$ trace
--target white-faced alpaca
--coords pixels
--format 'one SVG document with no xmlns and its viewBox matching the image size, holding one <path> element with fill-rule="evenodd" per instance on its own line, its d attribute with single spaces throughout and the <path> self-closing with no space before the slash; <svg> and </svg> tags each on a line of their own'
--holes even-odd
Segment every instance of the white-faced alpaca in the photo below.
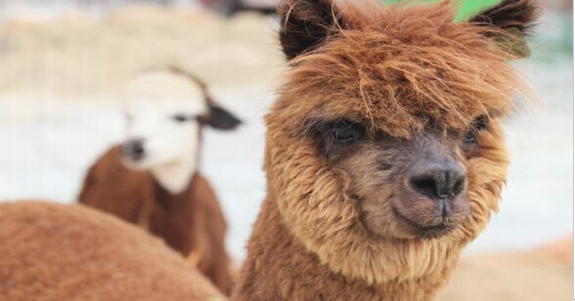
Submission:
<svg viewBox="0 0 575 301">
<path fill-rule="evenodd" d="M 80 203 L 111 213 L 127 221 L 141 226 L 165 240 L 167 244 L 187 257 L 225 293 L 230 293 L 232 282 L 228 270 L 229 260 L 225 248 L 226 223 L 215 194 L 209 183 L 198 171 L 201 146 L 201 134 L 203 126 L 210 126 L 216 129 L 227 130 L 235 128 L 239 123 L 238 119 L 214 103 L 202 82 L 178 69 L 151 71 L 141 74 L 128 83 L 124 92 L 128 122 L 126 140 L 121 145 L 112 147 L 91 167 L 86 177 L 79 198 Z"/>
<path fill-rule="evenodd" d="M 20 202 L 0 204 L 0 281 L 0 301 L 71 301 L 88 300 L 111 301 L 214 301 L 225 299 L 212 284 L 178 254 L 158 239 L 139 229 L 108 214 L 82 206 L 74 205 L 65 205 L 43 202 Z"/>
<path fill-rule="evenodd" d="M 285 0 L 280 7 L 281 24 L 280 41 L 291 66 L 277 100 L 266 117 L 267 133 L 264 169 L 267 176 L 267 195 L 248 245 L 248 255 L 232 298 L 236 301 L 323 300 L 361 300 L 414 301 L 431 300 L 448 279 L 462 249 L 485 228 L 492 212 L 496 211 L 508 164 L 501 122 L 511 112 L 513 89 L 523 85 L 508 61 L 524 56 L 527 52 L 524 36 L 535 18 L 536 10 L 530 0 L 505 0 L 465 22 L 455 22 L 454 3 L 450 1 L 434 4 L 409 4 L 381 7 L 373 2 L 363 1 L 344 4 L 327 0 Z"/>
</svg>

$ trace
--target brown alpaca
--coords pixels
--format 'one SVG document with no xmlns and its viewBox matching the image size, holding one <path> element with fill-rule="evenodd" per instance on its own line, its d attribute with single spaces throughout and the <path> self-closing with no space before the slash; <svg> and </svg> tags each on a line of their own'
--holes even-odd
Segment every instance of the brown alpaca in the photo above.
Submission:
<svg viewBox="0 0 575 301">
<path fill-rule="evenodd" d="M 226 300 L 207 280 L 179 255 L 167 247 L 159 240 L 136 228 L 114 217 L 83 206 L 51 204 L 44 202 L 18 202 L 0 204 L 0 277 L 0 300 L 11 301 L 28 301 L 32 300 L 55 301 L 90 300 L 123 301 L 211 301 Z"/>
<path fill-rule="evenodd" d="M 508 159 L 500 122 L 511 112 L 513 88 L 523 87 L 508 61 L 527 55 L 524 35 L 536 17 L 536 8 L 529 0 L 506 0 L 466 22 L 454 23 L 454 3 L 399 5 L 382 8 L 371 2 L 342 5 L 325 0 L 286 0 L 280 7 L 281 24 L 280 41 L 291 64 L 278 99 L 265 119 L 268 127 L 264 168 L 267 175 L 267 195 L 248 245 L 248 255 L 232 298 L 236 301 L 301 300 L 363 300 L 412 301 L 431 300 L 448 279 L 462 249 L 486 227 L 492 213 L 497 211 L 501 189 L 505 181 Z"/>
<path fill-rule="evenodd" d="M 129 138 L 120 146 L 113 146 L 91 167 L 85 179 L 79 198 L 79 203 L 111 213 L 131 223 L 137 224 L 164 239 L 166 243 L 186 257 L 220 289 L 227 294 L 231 293 L 232 281 L 229 271 L 229 260 L 225 247 L 226 222 L 214 192 L 207 180 L 197 171 L 202 124 L 207 124 L 220 129 L 232 129 L 240 122 L 229 113 L 218 107 L 211 101 L 202 83 L 178 71 L 170 70 L 170 72 L 152 72 L 134 80 L 128 86 L 127 99 L 135 102 L 136 108 L 126 107 L 132 121 L 128 126 Z M 139 114 L 148 104 L 144 100 L 158 93 L 158 102 L 168 102 L 159 107 L 153 106 L 153 115 L 150 119 L 149 113 Z M 144 122 L 152 131 L 141 130 Z"/>
</svg>

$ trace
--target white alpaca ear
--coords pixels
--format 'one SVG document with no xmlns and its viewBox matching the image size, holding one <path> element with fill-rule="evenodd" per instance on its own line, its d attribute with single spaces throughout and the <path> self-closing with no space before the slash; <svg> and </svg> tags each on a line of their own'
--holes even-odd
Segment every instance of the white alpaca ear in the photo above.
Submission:
<svg viewBox="0 0 575 301">
<path fill-rule="evenodd" d="M 283 51 L 288 59 L 292 59 L 301 54 L 311 50 L 319 45 L 339 26 L 344 27 L 345 23 L 335 4 L 330 0 L 283 0 L 278 7 L 278 12 L 281 18 L 281 27 L 279 36 Z"/>
<path fill-rule="evenodd" d="M 501 33 L 486 31 L 486 36 L 493 39 L 501 48 L 513 54 L 518 58 L 524 58 L 530 56 L 530 51 L 525 38 L 530 33 L 535 21 L 540 15 L 540 10 L 535 4 L 533 0 L 503 0 L 497 5 L 491 8 L 485 10 L 469 20 L 470 23 L 480 26 L 501 29 Z"/>
</svg>

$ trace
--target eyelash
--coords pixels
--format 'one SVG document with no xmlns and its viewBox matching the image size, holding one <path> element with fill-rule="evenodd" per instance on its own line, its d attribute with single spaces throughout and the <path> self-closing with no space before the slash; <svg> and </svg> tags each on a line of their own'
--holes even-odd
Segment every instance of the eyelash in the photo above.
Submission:
<svg viewBox="0 0 575 301">
<path fill-rule="evenodd" d="M 356 142 L 363 137 L 363 127 L 358 124 L 345 119 L 341 119 L 328 124 L 327 127 L 327 132 L 332 140 L 339 143 L 346 144 L 350 144 Z"/>
<path fill-rule="evenodd" d="M 478 132 L 473 130 L 472 130 L 465 135 L 464 139 L 464 143 L 467 144 L 473 144 L 478 142 L 478 136 L 477 138 Z"/>
<path fill-rule="evenodd" d="M 464 138 L 464 143 L 469 144 L 478 143 L 478 134 L 482 131 L 487 130 L 489 125 L 488 122 L 487 116 L 480 116 L 475 120 L 470 131 L 467 132 Z"/>
</svg>

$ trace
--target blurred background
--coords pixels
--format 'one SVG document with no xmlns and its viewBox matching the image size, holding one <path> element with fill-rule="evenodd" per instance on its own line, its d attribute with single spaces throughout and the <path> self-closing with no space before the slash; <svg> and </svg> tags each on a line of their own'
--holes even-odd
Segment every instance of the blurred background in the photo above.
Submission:
<svg viewBox="0 0 575 301">
<path fill-rule="evenodd" d="M 265 192 L 265 182 L 262 170 L 264 130 L 262 118 L 274 98 L 273 92 L 285 63 L 276 40 L 277 19 L 272 13 L 277 0 L 0 0 L 0 195 L 0 199 L 45 198 L 67 203 L 75 202 L 85 171 L 103 151 L 123 137 L 124 118 L 116 94 L 118 88 L 127 77 L 144 68 L 174 64 L 193 72 L 205 81 L 218 102 L 241 117 L 245 123 L 238 131 L 221 133 L 208 129 L 205 136 L 201 169 L 215 187 L 229 222 L 228 249 L 239 262 L 245 254 L 244 247 Z M 567 0 L 539 1 L 544 8 L 544 15 L 530 40 L 533 56 L 515 64 L 536 92 L 540 102 L 530 109 L 520 108 L 506 124 L 509 147 L 512 155 L 510 174 L 499 214 L 495 216 L 486 232 L 467 249 L 460 268 L 450 287 L 439 297 L 444 300 L 543 300 L 533 292 L 526 294 L 526 286 L 546 296 L 545 300 L 569 300 L 572 296 L 571 236 L 573 223 L 573 24 L 572 1 Z M 495 4 L 498 0 L 462 1 L 458 19 L 462 20 L 480 9 Z M 529 277 L 541 278 L 531 286 Z"/>
</svg>

